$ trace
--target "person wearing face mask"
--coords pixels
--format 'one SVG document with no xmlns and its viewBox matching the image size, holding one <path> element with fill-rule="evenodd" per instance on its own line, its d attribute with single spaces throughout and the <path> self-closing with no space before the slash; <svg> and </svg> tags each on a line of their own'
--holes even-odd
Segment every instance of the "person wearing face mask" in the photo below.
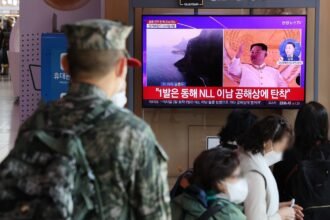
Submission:
<svg viewBox="0 0 330 220">
<path fill-rule="evenodd" d="M 202 152 L 194 161 L 192 181 L 188 187 L 184 189 L 184 192 L 173 199 L 171 203 L 172 213 L 172 220 L 206 220 L 211 218 L 215 220 L 246 220 L 246 219 L 239 204 L 243 203 L 248 193 L 248 188 L 246 180 L 241 177 L 240 172 L 238 152 L 223 148 L 218 147 L 213 149 Z"/>
<path fill-rule="evenodd" d="M 39 107 L 22 126 L 18 135 L 19 140 L 27 135 L 37 141 L 35 145 L 23 142 L 24 146 L 16 145 L 11 153 L 0 166 L 0 186 L 1 190 L 0 201 L 0 219 L 75 219 L 88 220 L 92 219 L 145 220 L 171 220 L 169 192 L 167 178 L 167 155 L 158 143 L 150 126 L 131 112 L 122 108 L 126 102 L 125 90 L 126 84 L 127 66 L 140 67 L 140 61 L 130 57 L 125 47 L 127 38 L 133 28 L 111 20 L 93 19 L 64 25 L 62 29 L 68 40 L 68 54 L 62 58 L 62 65 L 66 73 L 70 74 L 71 80 L 69 91 L 62 99 Z"/>
<path fill-rule="evenodd" d="M 239 141 L 239 144 L 241 148 L 241 153 L 240 157 L 241 161 L 241 166 L 248 183 L 249 193 L 244 204 L 244 209 L 248 220 L 286 220 L 303 219 L 302 208 L 289 202 L 279 203 L 279 194 L 276 182 L 271 170 L 269 167 L 282 160 L 282 153 L 288 148 L 292 134 L 292 130 L 286 121 L 286 120 L 279 116 L 269 116 L 259 121 L 245 133 Z"/>
<path fill-rule="evenodd" d="M 111 98 L 111 101 L 117 106 L 121 108 L 125 108 L 123 107 L 125 106 L 127 102 L 126 89 L 126 82 L 122 83 L 123 87 L 122 85 L 121 88 L 118 93 L 114 94 Z"/>
<path fill-rule="evenodd" d="M 228 117 L 225 125 L 218 134 L 219 140 L 220 138 L 220 143 L 219 147 L 226 148 L 232 150 L 237 150 L 238 148 L 237 141 L 241 135 L 243 135 L 257 120 L 257 116 L 248 110 L 244 109 L 236 109 L 231 112 Z M 192 169 L 188 169 L 179 176 L 170 193 L 172 199 L 182 192 L 190 183 L 190 179 L 192 175 L 193 171 Z"/>
<path fill-rule="evenodd" d="M 293 198 L 304 208 L 304 220 L 326 220 L 330 219 L 330 186 L 328 185 L 329 179 L 328 171 L 330 166 L 330 143 L 328 135 L 329 133 L 329 116 L 326 108 L 320 103 L 312 101 L 306 104 L 298 111 L 295 122 L 295 138 L 293 148 L 286 152 L 282 161 L 274 166 L 274 175 L 278 185 L 280 193 L 280 201 L 286 201 Z"/>
</svg>

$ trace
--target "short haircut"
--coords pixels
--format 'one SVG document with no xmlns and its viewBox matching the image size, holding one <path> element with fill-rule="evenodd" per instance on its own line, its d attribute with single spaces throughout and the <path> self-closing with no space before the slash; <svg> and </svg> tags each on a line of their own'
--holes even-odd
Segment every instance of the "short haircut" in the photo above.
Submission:
<svg viewBox="0 0 330 220">
<path fill-rule="evenodd" d="M 257 46 L 262 47 L 260 48 L 264 51 L 268 51 L 268 46 L 266 44 L 260 43 L 254 43 L 256 44 L 252 44 L 250 48 L 250 52 L 253 48 L 253 47 Z"/>
<path fill-rule="evenodd" d="M 287 42 L 286 46 L 287 45 L 291 45 L 295 48 L 296 47 L 295 43 L 291 42 Z"/>
<path fill-rule="evenodd" d="M 238 152 L 230 150 L 225 148 L 218 147 L 213 149 L 204 151 L 195 159 L 193 167 L 193 177 L 192 179 L 193 183 L 205 190 L 217 190 L 216 186 L 218 182 L 230 177 L 233 173 L 238 167 L 240 162 L 239 159 Z"/>
<path fill-rule="evenodd" d="M 73 78 L 80 77 L 96 78 L 101 77 L 107 74 L 113 69 L 120 58 L 124 57 L 123 51 L 115 50 L 96 51 L 92 50 L 68 50 L 68 55 L 69 73 Z"/>
<path fill-rule="evenodd" d="M 237 141 L 239 137 L 243 134 L 251 127 L 255 124 L 257 120 L 257 116 L 252 113 L 248 110 L 244 109 L 238 109 L 232 111 L 227 118 L 227 121 L 225 126 L 223 127 L 218 135 L 220 138 L 222 144 L 224 144 L 230 141 Z"/>
<path fill-rule="evenodd" d="M 274 115 L 272 116 L 268 116 L 263 119 L 259 121 L 253 126 L 242 136 L 238 142 L 239 146 L 241 146 L 246 152 L 250 152 L 253 154 L 262 153 L 263 155 L 264 149 L 264 143 L 270 140 L 274 142 L 280 141 L 283 137 L 287 135 L 291 141 L 292 135 L 292 130 L 290 126 L 286 120 L 280 116 Z"/>
</svg>

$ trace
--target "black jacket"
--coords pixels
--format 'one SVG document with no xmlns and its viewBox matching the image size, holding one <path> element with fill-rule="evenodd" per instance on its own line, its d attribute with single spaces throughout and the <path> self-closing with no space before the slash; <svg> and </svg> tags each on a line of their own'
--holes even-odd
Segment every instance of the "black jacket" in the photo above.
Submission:
<svg viewBox="0 0 330 220">
<path fill-rule="evenodd" d="M 292 200 L 292 191 L 291 184 L 288 184 L 289 178 L 293 174 L 294 170 L 300 161 L 305 160 L 330 159 L 330 143 L 326 143 L 316 147 L 310 152 L 305 154 L 299 152 L 294 148 L 288 151 L 284 154 L 283 161 L 279 162 L 274 166 L 273 173 L 277 183 L 280 197 L 280 202 L 284 202 Z"/>
</svg>

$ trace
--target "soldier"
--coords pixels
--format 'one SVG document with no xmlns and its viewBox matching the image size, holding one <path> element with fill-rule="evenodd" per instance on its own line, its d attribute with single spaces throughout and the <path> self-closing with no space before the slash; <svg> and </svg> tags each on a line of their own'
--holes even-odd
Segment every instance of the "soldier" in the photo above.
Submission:
<svg viewBox="0 0 330 220">
<path fill-rule="evenodd" d="M 131 58 L 125 48 L 125 41 L 132 28 L 110 20 L 88 20 L 63 26 L 63 30 L 68 38 L 68 54 L 62 60 L 63 67 L 71 76 L 71 82 L 68 94 L 59 101 L 42 106 L 27 120 L 21 128 L 14 149 L 0 166 L 0 219 L 64 219 L 68 220 L 93 219 L 109 219 L 166 220 L 171 219 L 167 179 L 167 155 L 158 143 L 150 127 L 142 120 L 126 109 L 122 108 L 126 101 L 125 91 L 126 85 L 127 65 L 140 66 L 141 64 L 137 59 Z M 88 176 L 88 181 L 81 177 L 84 173 Z M 116 100 L 117 105 L 109 99 Z"/>
</svg>

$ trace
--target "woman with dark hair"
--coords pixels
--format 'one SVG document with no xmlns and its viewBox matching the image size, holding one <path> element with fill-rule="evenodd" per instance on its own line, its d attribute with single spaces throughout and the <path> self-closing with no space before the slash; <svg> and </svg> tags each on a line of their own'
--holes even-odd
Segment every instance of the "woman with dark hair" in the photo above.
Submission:
<svg viewBox="0 0 330 220">
<path fill-rule="evenodd" d="M 253 125 L 254 125 L 257 120 L 257 116 L 252 113 L 248 110 L 242 109 L 236 109 L 238 110 L 233 110 L 229 115 L 227 119 L 226 125 L 224 126 L 218 135 L 220 138 L 221 146 L 229 149 L 233 149 L 234 150 L 238 148 L 237 145 L 237 141 L 239 137 L 243 134 Z"/>
<path fill-rule="evenodd" d="M 295 123 L 295 136 L 294 147 L 284 154 L 284 160 L 274 166 L 274 173 L 280 192 L 280 201 L 285 201 L 294 198 L 305 208 L 305 219 L 316 219 L 318 220 L 329 219 L 330 211 L 330 199 L 329 195 L 330 189 L 327 183 L 321 181 L 329 181 L 327 177 L 328 175 L 327 171 L 330 164 L 330 146 L 328 136 L 329 124 L 328 113 L 324 106 L 316 102 L 310 102 L 300 109 L 297 115 Z M 314 192 L 309 193 L 309 189 Z M 314 194 L 318 198 L 313 198 Z M 312 210 L 309 206 L 313 206 Z M 314 181 L 318 182 L 315 185 Z M 316 206 L 323 206 L 318 208 Z M 306 180 L 308 183 L 305 185 Z"/>
<path fill-rule="evenodd" d="M 244 136 L 239 140 L 239 144 L 241 147 L 241 168 L 247 180 L 249 192 L 244 205 L 246 215 L 248 220 L 277 220 L 302 219 L 301 208 L 297 205 L 291 208 L 289 203 L 279 203 L 279 194 L 275 179 L 269 167 L 280 161 L 282 158 L 282 153 L 288 148 L 292 134 L 292 131 L 285 119 L 279 116 L 268 116 L 258 122 L 246 132 Z"/>
<path fill-rule="evenodd" d="M 300 160 L 304 159 L 309 156 L 309 154 L 313 148 L 319 145 L 325 144 L 329 142 L 328 135 L 328 130 L 329 124 L 328 115 L 327 111 L 324 106 L 319 103 L 315 102 L 310 102 L 303 107 L 298 113 L 295 123 L 295 150 L 299 161 Z"/>
<path fill-rule="evenodd" d="M 208 219 L 212 217 L 213 220 L 245 220 L 246 218 L 237 204 L 241 203 L 245 200 L 247 193 L 247 184 L 245 180 L 240 177 L 239 157 L 237 152 L 223 148 L 215 148 L 203 152 L 198 156 L 194 162 L 194 171 L 192 179 L 192 184 L 185 189 L 183 193 L 174 198 L 171 203 L 173 220 L 185 220 Z"/>
</svg>

